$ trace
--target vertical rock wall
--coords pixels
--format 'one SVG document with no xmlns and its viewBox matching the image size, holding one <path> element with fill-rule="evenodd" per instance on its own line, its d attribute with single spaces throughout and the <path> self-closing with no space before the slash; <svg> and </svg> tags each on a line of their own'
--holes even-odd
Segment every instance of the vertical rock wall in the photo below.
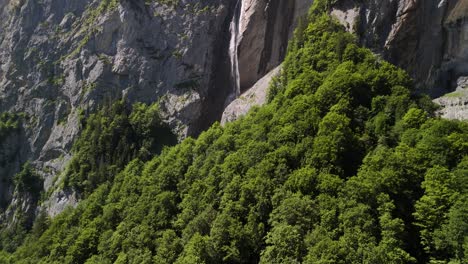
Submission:
<svg viewBox="0 0 468 264">
<path fill-rule="evenodd" d="M 241 34 L 238 53 L 239 60 L 240 88 L 242 92 L 254 85 L 256 81 L 281 63 L 286 53 L 288 41 L 298 19 L 306 13 L 313 1 L 311 0 L 243 0 L 240 25 L 240 34 Z"/>
</svg>

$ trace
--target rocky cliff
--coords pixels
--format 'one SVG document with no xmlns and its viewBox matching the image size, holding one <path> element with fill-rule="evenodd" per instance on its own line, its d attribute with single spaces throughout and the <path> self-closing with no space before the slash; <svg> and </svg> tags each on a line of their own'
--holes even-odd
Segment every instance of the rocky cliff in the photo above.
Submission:
<svg viewBox="0 0 468 264">
<path fill-rule="evenodd" d="M 217 116 L 213 113 L 205 113 L 202 117 L 202 110 L 209 98 L 228 96 L 230 86 L 219 85 L 221 79 L 228 79 L 228 65 L 225 61 L 224 48 L 226 44 L 226 25 L 230 20 L 232 5 L 230 1 L 158 1 L 72 0 L 68 1 L 0 0 L 0 110 L 25 114 L 19 137 L 23 139 L 16 144 L 9 140 L 6 144 L 13 144 L 15 151 L 13 156 L 8 148 L 2 148 L 2 154 L 8 157 L 8 172 L 0 176 L 7 183 L 25 161 L 30 160 L 45 180 L 45 189 L 50 187 L 52 178 L 64 168 L 70 156 L 70 149 L 80 129 L 78 116 L 92 112 L 105 103 L 124 96 L 129 103 L 161 101 L 162 113 L 175 132 L 182 136 L 195 134 Z M 4 197 L 12 199 L 13 191 L 11 187 L 1 189 Z"/>
<path fill-rule="evenodd" d="M 0 156 L 5 161 L 0 166 L 0 190 L 4 209 L 19 208 L 11 203 L 17 195 L 11 184 L 12 177 L 20 171 L 22 164 L 29 160 L 43 179 L 45 190 L 51 188 L 54 177 L 64 169 L 71 156 L 71 147 L 80 131 L 80 116 L 85 116 L 95 111 L 101 106 L 122 97 L 130 104 L 137 102 L 149 103 L 158 101 L 164 121 L 181 137 L 196 135 L 215 121 L 220 119 L 226 103 L 234 99 L 235 89 L 230 58 L 234 55 L 238 61 L 239 80 L 242 90 L 246 90 L 265 74 L 278 65 L 284 57 L 288 40 L 299 17 L 305 14 L 312 0 L 263 0 L 259 1 L 247 0 L 173 0 L 169 1 L 133 0 L 0 0 L 0 94 L 0 112 L 24 113 L 21 129 L 3 143 Z M 75 199 L 73 193 L 58 192 L 54 194 L 46 204 L 53 209 L 49 211 L 53 215 Z M 236 54 L 229 54 L 229 48 L 233 35 L 230 26 L 233 22 L 237 24 Z"/>
<path fill-rule="evenodd" d="M 260 0 L 243 0 L 240 17 L 240 36 L 238 46 L 240 89 L 242 93 L 254 85 L 257 80 L 281 63 L 285 55 L 289 38 L 290 38 L 298 19 L 305 15 L 313 1 L 309 0 Z"/>
</svg>

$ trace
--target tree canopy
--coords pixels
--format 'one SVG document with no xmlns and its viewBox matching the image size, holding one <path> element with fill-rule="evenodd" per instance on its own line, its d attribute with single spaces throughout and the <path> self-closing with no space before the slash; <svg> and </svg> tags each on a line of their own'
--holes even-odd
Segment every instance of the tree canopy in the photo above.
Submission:
<svg viewBox="0 0 468 264">
<path fill-rule="evenodd" d="M 101 134 L 94 135 L 93 125 L 98 114 L 88 120 L 83 136 L 92 139 L 88 144 L 100 146 L 98 156 L 86 151 L 71 162 L 70 170 L 80 173 L 70 178 L 70 185 L 89 193 L 75 209 L 69 208 L 49 222 L 42 232 L 31 233 L 13 253 L 0 253 L 0 262 L 13 263 L 348 263 L 466 263 L 468 258 L 467 188 L 468 166 L 468 123 L 443 120 L 434 116 L 435 107 L 427 97 L 413 94 L 411 80 L 404 71 L 376 57 L 368 50 L 357 45 L 356 39 L 331 18 L 312 9 L 307 26 L 299 28 L 290 44 L 282 74 L 271 86 L 268 104 L 254 109 L 246 116 L 223 127 L 216 123 L 196 139 L 188 138 L 148 160 L 146 155 L 129 155 L 130 161 L 111 158 L 115 148 L 137 153 L 154 145 L 148 136 L 153 133 L 153 115 L 127 116 L 125 121 L 116 118 L 106 121 Z M 105 164 L 122 165 L 122 170 L 111 171 L 112 175 L 89 185 L 82 183 L 100 170 L 95 158 L 102 156 Z M 113 125 L 121 121 L 137 132 L 138 138 L 122 137 L 134 133 L 122 132 Z M 136 113 L 147 113 L 141 105 L 135 108 Z M 87 149 L 82 141 L 76 149 Z M 316 3 L 315 10 L 322 7 Z"/>
</svg>

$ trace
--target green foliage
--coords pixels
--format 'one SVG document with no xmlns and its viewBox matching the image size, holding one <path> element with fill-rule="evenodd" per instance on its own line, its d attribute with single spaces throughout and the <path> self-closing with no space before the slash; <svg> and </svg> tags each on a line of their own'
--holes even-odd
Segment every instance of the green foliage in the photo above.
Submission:
<svg viewBox="0 0 468 264">
<path fill-rule="evenodd" d="M 216 123 L 196 139 L 189 138 L 151 158 L 142 150 L 156 147 L 159 129 L 153 130 L 159 122 L 153 106 L 135 105 L 131 114 L 122 102 L 88 118 L 86 127 L 75 149 L 75 156 L 68 173 L 72 186 L 83 189 L 90 195 L 75 209 L 69 209 L 52 220 L 45 232 L 36 240 L 29 239 L 13 254 L 0 256 L 21 263 L 130 263 L 409 263 L 435 261 L 466 263 L 467 241 L 466 206 L 468 157 L 468 124 L 432 118 L 433 106 L 426 99 L 411 95 L 411 79 L 403 71 L 377 58 L 368 50 L 358 47 L 353 36 L 344 32 L 340 25 L 319 12 L 334 2 L 316 1 L 308 24 L 302 26 L 291 43 L 282 74 L 273 84 L 267 105 L 254 109 L 246 116 L 223 127 Z"/>
<path fill-rule="evenodd" d="M 15 222 L 8 226 L 2 223 L 0 231 L 0 250 L 11 253 L 15 251 L 23 242 L 27 234 L 28 230 L 28 224 L 26 221 L 24 214 L 19 212 L 15 212 L 16 216 Z"/>
<path fill-rule="evenodd" d="M 28 161 L 23 166 L 22 170 L 14 176 L 13 181 L 14 185 L 19 192 L 27 192 L 31 193 L 34 197 L 38 197 L 43 188 L 43 181 L 41 177 L 37 174 Z"/>
<path fill-rule="evenodd" d="M 36 206 L 39 201 L 43 187 L 43 180 L 36 172 L 29 162 L 26 162 L 22 167 L 21 171 L 13 177 L 14 193 L 14 206 L 10 206 L 7 210 L 11 218 L 8 221 L 0 222 L 0 249 L 9 252 L 13 252 L 16 248 L 22 244 L 28 232 L 37 236 L 38 237 L 47 226 L 45 216 L 41 214 L 39 214 L 36 221 L 32 224 L 32 217 L 28 214 L 27 210 L 21 206 L 26 203 L 32 207 Z"/>
<path fill-rule="evenodd" d="M 468 231 L 468 211 L 466 207 L 468 189 L 465 182 L 468 178 L 467 161 L 466 156 L 453 173 L 442 167 L 436 167 L 428 171 L 422 184 L 424 191 L 424 195 L 416 202 L 414 217 L 417 219 L 416 224 L 421 228 L 421 242 L 432 261 L 442 261 L 450 256 L 455 263 L 464 263 L 466 260 L 466 255 Z"/>
<path fill-rule="evenodd" d="M 12 132 L 18 129 L 19 129 L 19 124 L 21 115 L 16 114 L 7 112 L 3 112 L 1 113 L 0 114 L 0 142 L 1 142 Z"/>
<path fill-rule="evenodd" d="M 11 259 L 10 254 L 4 251 L 0 251 L 0 263 L 8 264 L 11 263 Z"/>
<path fill-rule="evenodd" d="M 97 113 L 91 115 L 86 119 L 85 126 L 81 135 L 74 145 L 74 156 L 67 168 L 65 175 L 65 187 L 71 187 L 88 196 L 99 184 L 108 181 L 112 181 L 113 177 L 131 160 L 137 157 L 146 161 L 150 156 L 160 152 L 164 145 L 175 144 L 176 139 L 169 128 L 164 125 L 160 119 L 158 105 L 154 104 L 150 106 L 139 103 L 135 104 L 132 108 L 128 107 L 124 101 L 118 101 L 110 106 L 106 106 Z"/>
</svg>

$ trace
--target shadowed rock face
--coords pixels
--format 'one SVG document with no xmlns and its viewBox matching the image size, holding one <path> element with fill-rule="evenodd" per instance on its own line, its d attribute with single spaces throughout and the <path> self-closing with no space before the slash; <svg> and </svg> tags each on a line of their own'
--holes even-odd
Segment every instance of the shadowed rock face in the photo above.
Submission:
<svg viewBox="0 0 468 264">
<path fill-rule="evenodd" d="M 446 37 L 444 44 L 442 69 L 447 72 L 444 81 L 452 88 L 459 87 L 458 79 L 462 76 L 468 76 L 468 0 L 461 0 L 449 2 L 447 9 L 447 14 L 444 26 Z"/>
<path fill-rule="evenodd" d="M 282 62 L 286 54 L 288 41 L 292 36 L 293 31 L 299 20 L 304 17 L 314 0 L 239 0 L 240 10 L 235 9 L 238 1 L 231 1 L 229 20 L 224 23 L 224 31 L 225 37 L 218 43 L 217 52 L 219 60 L 211 72 L 215 75 L 215 83 L 213 92 L 202 105 L 201 115 L 194 126 L 195 135 L 216 121 L 221 119 L 225 105 L 235 99 L 235 94 L 246 92 L 259 80 Z M 238 33 L 236 30 L 236 48 L 230 46 L 233 37 L 233 33 L 230 25 L 234 18 L 237 23 Z M 231 74 L 238 69 L 227 69 L 234 65 L 238 66 L 239 90 L 238 92 Z M 234 55 L 237 55 L 237 63 L 232 62 Z M 237 54 L 228 54 L 234 50 L 237 50 Z M 238 10 L 240 14 L 235 14 Z"/>
<path fill-rule="evenodd" d="M 251 107 L 255 105 L 261 105 L 265 103 L 270 80 L 279 73 L 279 67 L 277 67 L 283 60 L 286 54 L 287 46 L 288 42 L 292 35 L 293 31 L 299 20 L 305 16 L 313 1 L 311 0 L 242 0 L 239 22 L 239 31 L 237 52 L 238 60 L 238 74 L 241 96 L 233 100 L 228 100 L 230 102 L 224 110 L 221 121 L 223 124 L 237 119 L 241 116 L 246 114 Z"/>
<path fill-rule="evenodd" d="M 458 77 L 468 75 L 467 59 L 468 49 L 468 43 L 466 37 L 467 32 L 468 0 L 462 0 L 368 0 L 364 1 L 342 0 L 333 8 L 332 13 L 360 13 L 354 19 L 344 16 L 336 16 L 346 27 L 355 29 L 360 38 L 361 42 L 397 65 L 406 69 L 415 80 L 419 88 L 424 92 L 428 92 L 434 97 L 455 89 Z"/>
</svg>

